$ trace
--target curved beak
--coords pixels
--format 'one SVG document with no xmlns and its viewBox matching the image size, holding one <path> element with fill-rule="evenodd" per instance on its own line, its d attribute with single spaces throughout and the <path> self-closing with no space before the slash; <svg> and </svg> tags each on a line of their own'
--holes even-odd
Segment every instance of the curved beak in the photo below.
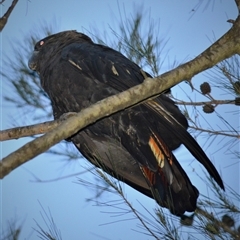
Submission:
<svg viewBox="0 0 240 240">
<path fill-rule="evenodd" d="M 39 51 L 34 51 L 28 62 L 28 66 L 31 70 L 36 71 L 37 65 L 37 60 Z"/>
</svg>

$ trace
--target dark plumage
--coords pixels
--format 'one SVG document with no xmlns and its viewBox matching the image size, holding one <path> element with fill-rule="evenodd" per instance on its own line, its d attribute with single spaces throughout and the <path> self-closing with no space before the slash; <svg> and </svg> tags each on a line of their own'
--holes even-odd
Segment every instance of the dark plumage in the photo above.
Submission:
<svg viewBox="0 0 240 240">
<path fill-rule="evenodd" d="M 198 144 L 187 131 L 188 124 L 186 119 L 171 99 L 163 94 L 155 99 L 122 111 L 107 117 L 85 128 L 70 138 L 81 153 L 93 164 L 146 195 L 155 199 L 160 205 L 169 209 L 173 214 L 181 215 L 186 211 L 193 212 L 196 208 L 196 202 L 199 194 L 197 189 L 192 184 L 172 152 L 183 143 L 196 159 L 203 164 L 211 176 L 224 189 L 223 183 L 216 169 Z M 108 47 L 93 43 L 89 37 L 75 31 L 66 31 L 45 38 L 37 43 L 32 57 L 29 61 L 29 67 L 39 73 L 42 87 L 50 97 L 55 120 L 66 112 L 77 112 L 102 99 L 120 92 L 143 82 L 144 78 L 139 67 L 118 52 Z"/>
</svg>

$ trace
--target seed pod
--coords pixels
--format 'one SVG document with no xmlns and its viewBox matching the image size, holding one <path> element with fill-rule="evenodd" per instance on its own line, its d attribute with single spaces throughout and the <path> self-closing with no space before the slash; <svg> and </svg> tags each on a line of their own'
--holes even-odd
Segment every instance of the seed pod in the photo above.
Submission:
<svg viewBox="0 0 240 240">
<path fill-rule="evenodd" d="M 233 227 L 235 223 L 233 218 L 226 214 L 224 216 L 223 214 L 222 221 L 225 225 L 229 227 Z"/>
<path fill-rule="evenodd" d="M 238 81 L 234 83 L 233 86 L 234 90 L 236 94 L 240 94 L 240 81 Z"/>
<path fill-rule="evenodd" d="M 211 88 L 208 82 L 205 82 L 201 84 L 200 87 L 201 92 L 205 95 L 210 93 L 211 92 Z"/>
<path fill-rule="evenodd" d="M 235 105 L 240 106 L 240 97 L 236 97 L 235 100 Z"/>
<path fill-rule="evenodd" d="M 182 215 L 180 219 L 180 223 L 185 226 L 191 226 L 193 224 L 194 212 L 193 214 L 189 216 L 185 215 Z"/>
<path fill-rule="evenodd" d="M 214 111 L 214 106 L 211 104 L 205 104 L 203 107 L 203 111 L 206 113 L 213 113 Z"/>
</svg>

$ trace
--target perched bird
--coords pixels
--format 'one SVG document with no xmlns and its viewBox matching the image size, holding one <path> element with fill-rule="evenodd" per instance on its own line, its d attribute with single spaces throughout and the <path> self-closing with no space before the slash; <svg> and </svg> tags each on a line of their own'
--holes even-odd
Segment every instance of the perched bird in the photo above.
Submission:
<svg viewBox="0 0 240 240">
<path fill-rule="evenodd" d="M 171 151 L 184 144 L 194 157 L 204 166 L 220 187 L 224 189 L 223 181 L 214 166 L 198 144 L 187 130 L 188 124 L 186 119 L 172 100 L 163 93 L 156 98 L 106 117 L 90 125 L 69 138 L 86 159 L 109 174 L 126 183 L 140 192 L 156 200 L 160 206 L 167 208 L 175 215 L 182 215 L 185 211 L 192 212 L 196 209 L 196 204 L 199 193 Z M 48 95 L 51 101 L 54 118 L 58 120 L 64 113 L 73 112 L 78 112 L 96 102 L 110 96 L 126 90 L 144 81 L 145 76 L 151 77 L 148 73 L 144 73 L 137 65 L 118 52 L 108 47 L 94 43 L 87 35 L 73 31 L 65 31 L 47 37 L 36 43 L 33 54 L 29 61 L 29 68 L 38 73 L 40 77 L 42 87 Z"/>
</svg>

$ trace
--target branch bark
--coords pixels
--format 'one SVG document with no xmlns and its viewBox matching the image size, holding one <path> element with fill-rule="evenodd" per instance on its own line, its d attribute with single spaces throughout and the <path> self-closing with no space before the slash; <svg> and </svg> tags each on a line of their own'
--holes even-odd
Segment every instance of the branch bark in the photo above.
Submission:
<svg viewBox="0 0 240 240">
<path fill-rule="evenodd" d="M 12 171 L 14 169 L 38 155 L 44 152 L 60 141 L 69 137 L 88 125 L 95 122 L 100 119 L 123 109 L 127 108 L 156 95 L 184 80 L 189 80 L 197 74 L 215 65 L 219 62 L 236 54 L 240 54 L 240 17 L 238 16 L 231 29 L 210 47 L 194 59 L 180 66 L 153 79 L 149 78 L 145 79 L 143 83 L 132 88 L 126 91 L 102 100 L 86 109 L 84 109 L 75 116 L 72 117 L 62 123 L 57 127 L 44 135 L 28 143 L 16 151 L 4 158 L 0 163 L 0 177 L 2 178 Z"/>
<path fill-rule="evenodd" d="M 48 132 L 61 124 L 65 119 L 57 119 L 59 120 L 44 122 L 45 123 L 36 124 L 28 126 L 20 127 L 13 128 L 0 131 L 0 141 L 4 141 L 8 140 L 21 138 L 24 137 L 31 136 L 39 134 L 43 134 L 47 132 Z"/>
</svg>

